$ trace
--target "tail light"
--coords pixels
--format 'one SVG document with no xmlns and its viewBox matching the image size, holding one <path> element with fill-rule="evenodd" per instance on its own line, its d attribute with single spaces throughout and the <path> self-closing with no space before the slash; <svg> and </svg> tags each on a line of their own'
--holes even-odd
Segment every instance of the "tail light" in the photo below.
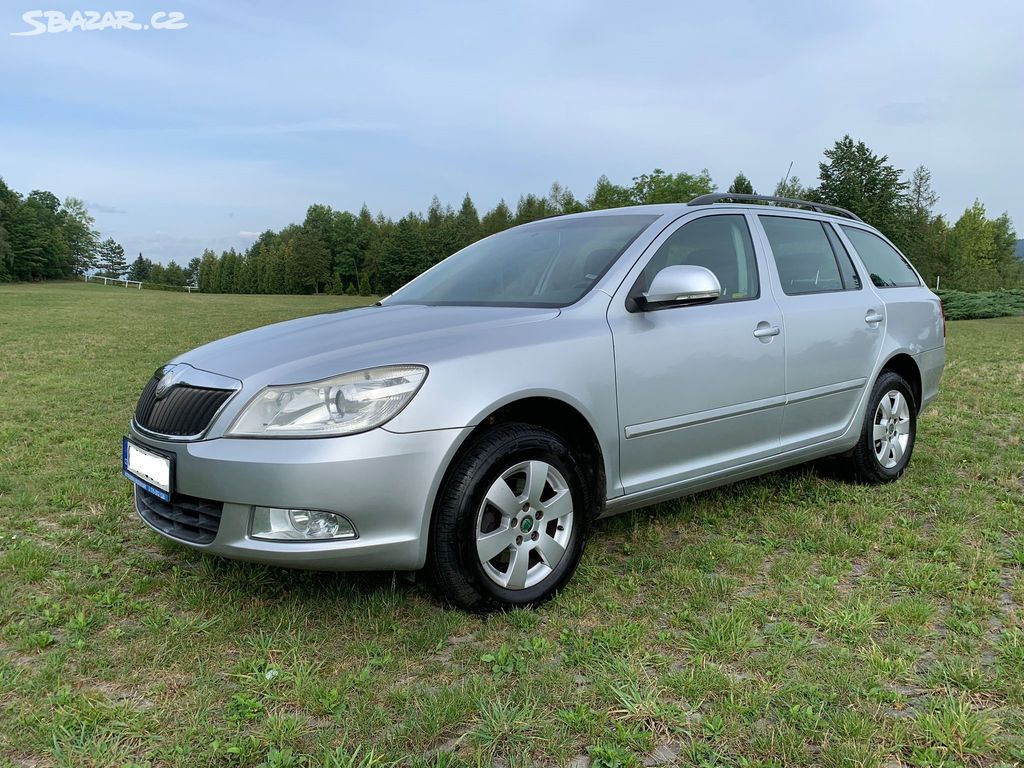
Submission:
<svg viewBox="0 0 1024 768">
<path fill-rule="evenodd" d="M 940 308 L 940 314 L 942 321 L 943 338 L 946 339 L 946 321 L 944 312 L 944 308 L 942 300 L 940 298 L 939 302 Z"/>
</svg>

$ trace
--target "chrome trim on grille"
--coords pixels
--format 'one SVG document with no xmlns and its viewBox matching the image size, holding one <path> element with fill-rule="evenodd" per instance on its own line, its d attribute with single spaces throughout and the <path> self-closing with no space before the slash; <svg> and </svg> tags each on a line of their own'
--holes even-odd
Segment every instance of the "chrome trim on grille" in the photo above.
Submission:
<svg viewBox="0 0 1024 768">
<path fill-rule="evenodd" d="M 141 433 L 163 440 L 181 442 L 201 439 L 208 431 L 235 394 L 243 387 L 239 380 L 193 367 L 186 363 L 167 364 L 157 369 L 141 395 L 132 419 L 132 426 Z M 156 430 L 139 422 L 139 410 L 144 404 L 148 410 L 147 420 L 158 403 L 174 393 L 176 389 L 203 390 L 207 393 L 224 392 L 223 400 L 205 422 L 200 430 L 190 434 L 173 434 Z"/>
</svg>

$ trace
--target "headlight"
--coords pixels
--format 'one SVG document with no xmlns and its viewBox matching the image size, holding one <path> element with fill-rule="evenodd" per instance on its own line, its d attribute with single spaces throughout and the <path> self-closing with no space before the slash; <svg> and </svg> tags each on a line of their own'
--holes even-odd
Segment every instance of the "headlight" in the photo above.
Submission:
<svg viewBox="0 0 1024 768">
<path fill-rule="evenodd" d="M 413 365 L 401 365 L 372 368 L 305 384 L 266 387 L 250 401 L 227 430 L 228 435 L 252 437 L 309 437 L 344 435 L 368 430 L 384 424 L 400 412 L 416 393 L 428 373 L 425 367 Z"/>
</svg>

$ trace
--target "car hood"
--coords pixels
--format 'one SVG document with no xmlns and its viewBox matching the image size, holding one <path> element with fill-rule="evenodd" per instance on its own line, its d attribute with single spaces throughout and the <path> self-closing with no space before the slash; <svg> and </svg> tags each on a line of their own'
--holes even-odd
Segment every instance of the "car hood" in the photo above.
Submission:
<svg viewBox="0 0 1024 768">
<path fill-rule="evenodd" d="M 392 305 L 331 312 L 269 325 L 215 341 L 179 356 L 172 362 L 185 362 L 196 368 L 229 376 L 257 386 L 306 382 L 378 365 L 417 363 L 427 365 L 449 357 L 472 353 L 474 348 L 491 349 L 505 337 L 521 337 L 512 328 L 555 318 L 560 312 L 556 309 L 446 306 Z"/>
</svg>

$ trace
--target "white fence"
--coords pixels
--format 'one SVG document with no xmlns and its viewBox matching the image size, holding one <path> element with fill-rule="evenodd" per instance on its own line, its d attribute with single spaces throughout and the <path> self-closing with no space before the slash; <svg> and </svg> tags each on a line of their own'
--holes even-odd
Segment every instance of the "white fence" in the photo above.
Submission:
<svg viewBox="0 0 1024 768">
<path fill-rule="evenodd" d="M 122 285 L 126 288 L 133 286 L 141 290 L 144 284 L 141 281 L 131 280 L 124 278 L 114 278 L 98 275 L 83 275 L 84 282 L 98 282 L 102 280 L 104 285 Z M 162 284 L 151 283 L 151 285 L 161 285 L 164 290 L 179 288 L 188 292 L 199 291 L 198 286 L 191 285 L 181 286 L 170 286 Z"/>
<path fill-rule="evenodd" d="M 129 280 L 124 278 L 113 278 L 96 275 L 84 275 L 85 282 L 102 280 L 104 285 L 115 284 L 122 284 L 127 288 L 130 284 L 135 286 L 140 290 L 142 287 L 142 282 L 140 281 Z"/>
</svg>

